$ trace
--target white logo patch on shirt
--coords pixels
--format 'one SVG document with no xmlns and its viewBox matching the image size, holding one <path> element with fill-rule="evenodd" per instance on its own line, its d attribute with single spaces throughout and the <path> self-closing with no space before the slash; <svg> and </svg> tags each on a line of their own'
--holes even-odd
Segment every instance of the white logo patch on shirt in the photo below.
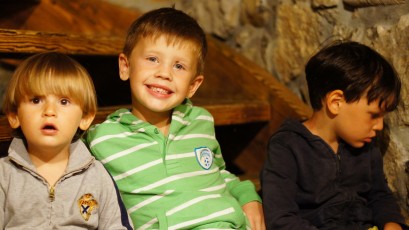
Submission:
<svg viewBox="0 0 409 230">
<path fill-rule="evenodd" d="M 211 150 L 209 148 L 205 147 L 198 147 L 200 148 L 195 148 L 195 152 L 196 158 L 201 167 L 206 170 L 210 169 L 213 163 L 213 154 Z"/>
</svg>

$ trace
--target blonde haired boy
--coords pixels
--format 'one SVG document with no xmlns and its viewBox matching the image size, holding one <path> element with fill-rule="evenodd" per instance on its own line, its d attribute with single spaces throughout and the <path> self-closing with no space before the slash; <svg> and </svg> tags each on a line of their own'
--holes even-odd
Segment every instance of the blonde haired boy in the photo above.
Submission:
<svg viewBox="0 0 409 230">
<path fill-rule="evenodd" d="M 121 209 L 121 201 L 111 177 L 101 164 L 91 156 L 86 146 L 79 140 L 81 133 L 89 127 L 96 113 L 96 99 L 94 87 L 91 79 L 87 72 L 80 64 L 64 54 L 51 52 L 34 55 L 25 60 L 19 65 L 11 79 L 6 92 L 3 109 L 15 134 L 8 151 L 8 156 L 0 159 L 0 213 L 0 229 L 108 229 L 131 229 L 126 212 Z"/>
</svg>

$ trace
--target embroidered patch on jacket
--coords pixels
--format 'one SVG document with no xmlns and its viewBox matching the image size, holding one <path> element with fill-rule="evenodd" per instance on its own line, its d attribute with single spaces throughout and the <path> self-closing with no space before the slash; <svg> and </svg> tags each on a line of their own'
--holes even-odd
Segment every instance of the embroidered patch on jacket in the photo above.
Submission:
<svg viewBox="0 0 409 230">
<path fill-rule="evenodd" d="M 195 148 L 195 152 L 196 158 L 198 162 L 202 168 L 208 170 L 212 166 L 213 162 L 213 154 L 211 150 L 209 148 L 205 147 L 198 147 L 200 148 Z"/>
<path fill-rule="evenodd" d="M 93 210 L 98 208 L 98 203 L 94 198 L 92 194 L 88 193 L 86 194 L 84 194 L 78 201 L 78 205 L 80 212 L 81 216 L 83 217 L 85 221 L 88 221 L 91 216 Z"/>
</svg>

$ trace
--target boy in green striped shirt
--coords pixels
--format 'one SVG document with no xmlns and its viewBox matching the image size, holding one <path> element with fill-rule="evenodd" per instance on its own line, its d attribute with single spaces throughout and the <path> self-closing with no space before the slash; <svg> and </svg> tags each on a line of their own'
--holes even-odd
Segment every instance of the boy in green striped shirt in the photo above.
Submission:
<svg viewBox="0 0 409 230">
<path fill-rule="evenodd" d="M 205 109 L 193 106 L 190 100 L 203 81 L 203 70 L 207 47 L 205 33 L 195 20 L 181 11 L 171 8 L 162 8 L 145 13 L 133 23 L 129 29 L 123 51 L 119 56 L 120 79 L 130 81 L 132 104 L 132 109 L 120 109 L 107 117 L 106 121 L 90 129 L 85 139 L 92 152 L 104 165 L 112 175 L 119 188 L 126 207 L 137 229 L 265 229 L 261 201 L 251 181 L 240 181 L 238 177 L 227 171 L 215 134 L 213 117 Z"/>
</svg>

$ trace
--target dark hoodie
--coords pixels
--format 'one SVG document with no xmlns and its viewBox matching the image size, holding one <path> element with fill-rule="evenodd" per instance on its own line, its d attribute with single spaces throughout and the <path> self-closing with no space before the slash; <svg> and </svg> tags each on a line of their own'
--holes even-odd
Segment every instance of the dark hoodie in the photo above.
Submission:
<svg viewBox="0 0 409 230">
<path fill-rule="evenodd" d="M 381 230 L 386 222 L 405 223 L 395 199 L 388 187 L 384 175 L 382 157 L 377 147 L 372 143 L 358 149 L 352 147 L 345 143 L 341 143 L 336 154 L 324 140 L 313 134 L 299 121 L 287 120 L 271 138 L 268 147 L 268 158 L 261 173 L 261 180 L 263 204 L 266 223 L 268 229 L 289 229 L 293 230 L 306 229 L 366 229 L 375 225 Z"/>
</svg>

